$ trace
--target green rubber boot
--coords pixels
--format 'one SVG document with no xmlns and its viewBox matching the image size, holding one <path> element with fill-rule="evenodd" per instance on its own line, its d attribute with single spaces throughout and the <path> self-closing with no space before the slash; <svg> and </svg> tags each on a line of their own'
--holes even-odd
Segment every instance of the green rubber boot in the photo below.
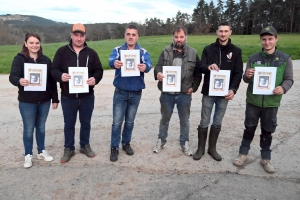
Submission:
<svg viewBox="0 0 300 200">
<path fill-rule="evenodd" d="M 207 128 L 200 128 L 200 127 L 199 125 L 197 129 L 198 131 L 198 147 L 197 151 L 193 154 L 193 159 L 196 160 L 200 160 L 202 155 L 205 153 L 205 148 L 207 137 L 208 126 Z"/>
<path fill-rule="evenodd" d="M 208 154 L 209 154 L 217 161 L 221 161 L 222 159 L 222 158 L 218 153 L 216 150 L 216 146 L 219 134 L 221 130 L 221 128 L 215 128 L 212 126 L 211 125 L 209 137 L 209 141 Z"/>
</svg>

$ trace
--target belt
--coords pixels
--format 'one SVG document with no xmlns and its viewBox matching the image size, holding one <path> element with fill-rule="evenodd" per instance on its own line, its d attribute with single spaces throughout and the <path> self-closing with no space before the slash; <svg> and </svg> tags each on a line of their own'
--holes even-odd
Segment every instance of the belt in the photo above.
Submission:
<svg viewBox="0 0 300 200">
<path fill-rule="evenodd" d="M 180 94 L 184 94 L 180 92 L 162 92 L 165 94 L 175 95 Z"/>
</svg>

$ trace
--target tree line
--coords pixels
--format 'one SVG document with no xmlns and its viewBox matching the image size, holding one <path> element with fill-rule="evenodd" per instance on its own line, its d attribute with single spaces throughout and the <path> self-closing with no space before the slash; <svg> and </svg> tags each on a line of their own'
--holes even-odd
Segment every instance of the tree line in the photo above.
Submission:
<svg viewBox="0 0 300 200">
<path fill-rule="evenodd" d="M 300 32 L 300 0 L 240 0 L 238 3 L 233 0 L 218 0 L 216 6 L 212 0 L 208 3 L 204 0 L 200 0 L 193 10 L 192 14 L 184 13 L 179 10 L 174 17 L 163 20 L 155 17 L 148 19 L 147 17 L 143 23 L 133 22 L 129 22 L 136 24 L 139 30 L 140 36 L 166 35 L 171 34 L 172 30 L 177 24 L 181 24 L 187 27 L 189 34 L 197 35 L 204 34 L 215 33 L 219 23 L 225 20 L 231 22 L 233 34 L 245 35 L 250 34 L 258 34 L 263 27 L 269 25 L 273 26 L 281 33 L 296 33 Z M 52 43 L 68 41 L 71 25 L 45 27 L 30 25 L 32 26 L 10 25 L 0 20 L 0 44 L 16 44 L 21 43 L 26 32 L 36 32 L 40 34 L 44 43 Z M 128 24 L 110 23 L 97 23 L 95 24 L 86 24 L 87 32 L 87 41 L 93 41 L 123 38 L 125 29 Z"/>
<path fill-rule="evenodd" d="M 170 34 L 173 28 L 177 24 L 182 24 L 187 27 L 189 34 L 203 34 L 214 33 L 217 29 L 220 22 L 225 20 L 231 22 L 233 34 L 238 34 L 242 35 L 247 34 L 258 34 L 264 26 L 271 25 L 275 27 L 279 33 L 293 33 L 300 32 L 300 0 L 240 0 L 239 2 L 235 2 L 235 0 L 228 0 L 226 1 L 218 0 L 216 6 L 212 0 L 208 3 L 204 0 L 199 0 L 191 15 L 187 13 L 183 13 L 178 11 L 175 17 L 169 18 L 165 21 L 155 18 L 146 19 L 144 24 L 142 24 L 143 28 L 142 35 L 153 35 Z"/>
</svg>

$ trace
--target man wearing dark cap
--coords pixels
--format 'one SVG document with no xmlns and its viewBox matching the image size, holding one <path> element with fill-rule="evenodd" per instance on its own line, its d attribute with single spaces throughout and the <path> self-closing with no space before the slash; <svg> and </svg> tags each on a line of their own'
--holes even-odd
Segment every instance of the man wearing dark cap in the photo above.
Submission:
<svg viewBox="0 0 300 200">
<path fill-rule="evenodd" d="M 273 26 L 268 26 L 263 28 L 260 34 L 260 38 L 262 46 L 262 52 L 257 53 L 250 56 L 243 77 L 244 82 L 248 83 L 246 105 L 245 119 L 244 123 L 245 127 L 238 157 L 234 160 L 233 165 L 240 166 L 250 159 L 247 156 L 250 149 L 250 145 L 254 137 L 256 128 L 260 119 L 261 133 L 260 138 L 261 156 L 261 160 L 260 162 L 266 172 L 271 173 L 275 173 L 275 168 L 271 162 L 271 151 L 270 147 L 272 142 L 272 133 L 274 133 L 277 125 L 277 113 L 282 97 L 293 85 L 293 68 L 292 61 L 289 55 L 286 54 L 277 50 L 276 44 L 278 40 L 277 32 Z M 253 94 L 253 86 L 255 67 L 276 67 L 277 69 L 276 73 L 275 88 L 272 95 Z"/>
<path fill-rule="evenodd" d="M 94 86 L 99 83 L 102 78 L 103 74 L 102 64 L 101 63 L 97 53 L 93 49 L 89 48 L 85 42 L 86 36 L 86 27 L 82 24 L 78 23 L 73 25 L 70 35 L 71 39 L 69 44 L 59 48 L 55 54 L 51 70 L 51 74 L 56 81 L 60 83 L 61 91 L 61 100 L 64 118 L 64 154 L 61 159 L 61 163 L 67 163 L 75 153 L 75 126 L 78 112 L 79 112 L 80 128 L 80 152 L 91 158 L 96 156 L 95 155 L 90 146 L 90 139 L 91 119 L 94 106 Z M 69 93 L 69 81 L 71 77 L 68 73 L 68 67 L 88 67 L 88 79 L 85 83 L 89 85 L 89 91 L 86 93 Z"/>
</svg>

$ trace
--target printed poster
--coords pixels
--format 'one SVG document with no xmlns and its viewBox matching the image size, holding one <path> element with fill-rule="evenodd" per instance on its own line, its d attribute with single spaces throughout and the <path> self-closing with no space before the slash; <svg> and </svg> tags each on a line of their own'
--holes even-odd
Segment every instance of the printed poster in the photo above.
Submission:
<svg viewBox="0 0 300 200">
<path fill-rule="evenodd" d="M 69 67 L 69 74 L 71 77 L 71 79 L 69 81 L 69 92 L 72 93 L 88 93 L 89 91 L 89 85 L 87 84 L 88 76 L 88 68 L 86 67 Z"/>
<path fill-rule="evenodd" d="M 140 64 L 140 50 L 120 50 L 121 58 L 121 62 L 123 62 L 123 66 L 121 68 L 121 76 L 124 77 L 136 76 L 140 76 L 140 71 L 138 67 L 138 64 Z"/>
<path fill-rule="evenodd" d="M 47 77 L 47 65 L 45 64 L 26 63 L 25 63 L 24 66 L 24 78 L 28 80 L 29 81 L 29 85 L 28 86 L 24 86 L 24 91 L 46 91 Z"/>
<path fill-rule="evenodd" d="M 162 88 L 163 92 L 180 92 L 181 90 L 181 66 L 163 66 L 163 73 L 164 77 L 162 81 L 163 86 Z"/>
<path fill-rule="evenodd" d="M 276 77 L 277 68 L 275 67 L 255 67 L 255 70 L 253 82 L 253 94 L 254 94 L 273 95 L 273 91 L 275 87 L 275 83 Z"/>
<path fill-rule="evenodd" d="M 217 71 L 215 70 L 211 70 L 210 73 L 210 77 L 209 92 L 209 96 L 223 96 L 227 94 L 228 94 L 229 89 L 230 71 L 231 70 L 221 70 Z"/>
</svg>

